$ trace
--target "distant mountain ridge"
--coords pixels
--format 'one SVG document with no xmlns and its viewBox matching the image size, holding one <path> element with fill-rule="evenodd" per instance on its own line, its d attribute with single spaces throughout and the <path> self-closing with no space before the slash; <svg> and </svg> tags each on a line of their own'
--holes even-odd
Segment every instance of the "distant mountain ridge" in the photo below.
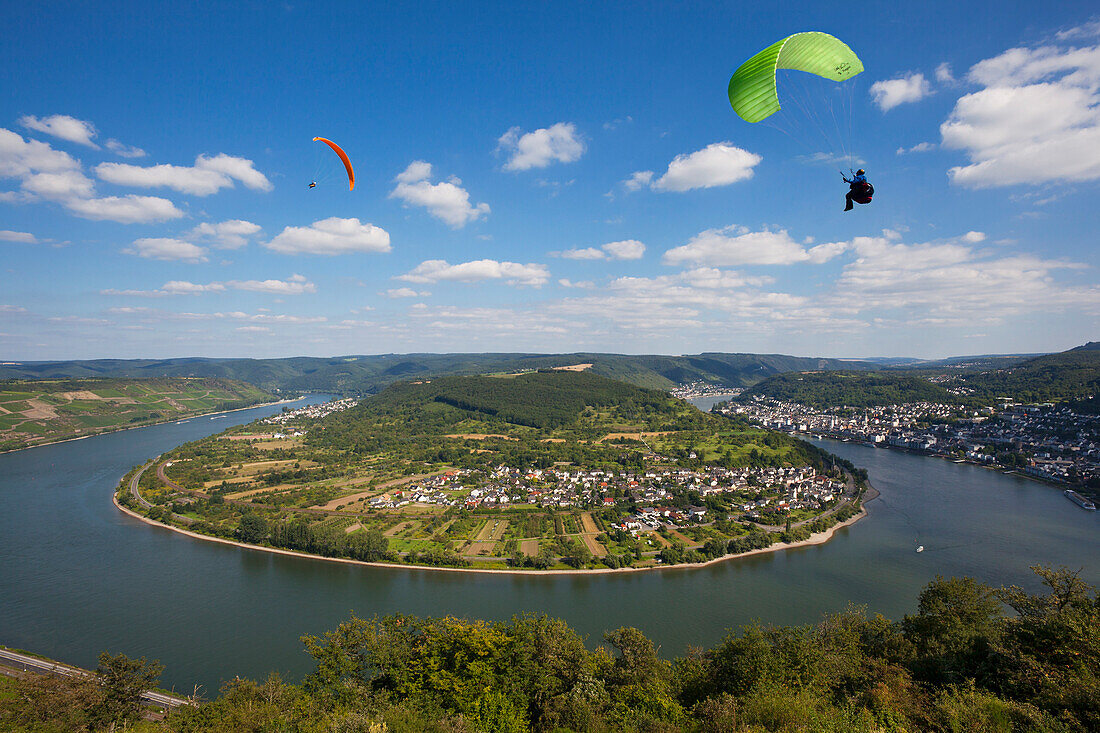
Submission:
<svg viewBox="0 0 1100 733">
<path fill-rule="evenodd" d="M 1058 402 L 1088 400 L 1100 393 L 1100 342 L 1090 342 L 1066 351 L 1027 359 L 1005 361 L 990 357 L 948 360 L 938 368 L 915 364 L 911 369 L 886 369 L 873 372 L 817 371 L 810 373 L 793 372 L 772 376 L 754 385 L 740 396 L 743 401 L 760 396 L 822 408 L 841 406 L 863 407 L 924 401 L 952 404 L 991 404 L 1001 397 L 1024 402 Z M 927 378 L 936 377 L 936 384 Z"/>
<path fill-rule="evenodd" d="M 707 352 L 691 355 L 635 355 L 583 352 L 560 354 L 502 353 L 348 355 L 335 357 L 294 357 L 274 359 L 224 359 L 197 357 L 166 359 L 112 359 L 0 363 L 0 379 L 117 377 L 215 377 L 241 380 L 266 390 L 327 392 L 348 395 L 373 394 L 398 381 L 422 378 L 518 372 L 583 365 L 595 374 L 647 388 L 664 390 L 696 382 L 717 387 L 750 388 L 778 375 L 802 372 L 873 372 L 899 375 L 898 383 L 912 385 L 910 377 L 949 375 L 981 397 L 1005 395 L 1030 400 L 1076 399 L 1097 393 L 1095 368 L 1100 360 L 1100 342 L 1090 342 L 1064 352 L 1036 356 L 1016 354 L 953 357 L 932 361 L 896 358 L 858 360 L 767 354 Z"/>
<path fill-rule="evenodd" d="M 588 364 L 593 373 L 648 388 L 668 390 L 679 385 L 696 381 L 723 387 L 748 387 L 767 377 L 784 372 L 811 370 L 860 370 L 881 368 L 869 362 L 772 354 L 706 353 L 679 356 L 609 354 L 581 352 L 568 354 L 495 353 L 474 354 L 405 354 L 353 355 L 329 358 L 297 357 L 274 359 L 218 359 L 197 357 L 168 359 L 111 359 L 7 363 L 0 366 L 0 379 L 27 379 L 97 377 L 215 377 L 238 379 L 264 388 L 286 391 L 319 391 L 346 394 L 371 394 L 397 381 L 426 377 L 512 372 Z"/>
</svg>

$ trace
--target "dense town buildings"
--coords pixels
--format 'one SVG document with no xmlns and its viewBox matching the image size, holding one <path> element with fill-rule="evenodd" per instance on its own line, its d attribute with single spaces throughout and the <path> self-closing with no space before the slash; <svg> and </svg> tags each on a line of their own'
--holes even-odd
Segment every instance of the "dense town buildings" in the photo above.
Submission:
<svg viewBox="0 0 1100 733">
<path fill-rule="evenodd" d="M 1078 413 L 1067 407 L 1048 404 L 1022 406 L 1004 398 L 997 408 L 965 409 L 958 406 L 923 402 L 864 408 L 835 408 L 823 412 L 802 405 L 755 397 L 748 403 L 727 403 L 716 408 L 719 412 L 743 416 L 766 427 L 787 432 L 811 434 L 883 447 L 897 448 L 1004 469 L 1017 470 L 1027 475 L 1060 483 L 1100 488 L 1100 416 Z"/>
</svg>

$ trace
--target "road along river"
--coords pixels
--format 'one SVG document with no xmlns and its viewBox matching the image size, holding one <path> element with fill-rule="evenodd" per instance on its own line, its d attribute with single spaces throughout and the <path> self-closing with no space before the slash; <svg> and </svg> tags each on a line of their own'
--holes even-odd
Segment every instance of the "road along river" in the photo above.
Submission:
<svg viewBox="0 0 1100 733">
<path fill-rule="evenodd" d="M 0 643 L 91 669 L 100 651 L 156 658 L 167 666 L 161 685 L 189 694 L 197 682 L 212 696 L 222 681 L 237 675 L 259 679 L 276 670 L 297 681 L 311 666 L 297 637 L 332 629 L 352 612 L 364 617 L 395 612 L 500 619 L 525 612 L 563 618 L 595 644 L 606 629 L 635 625 L 660 644 L 666 657 L 682 654 L 688 644 L 711 646 L 728 630 L 757 619 L 783 624 L 812 622 L 853 602 L 895 618 L 913 611 L 920 588 L 937 575 L 971 575 L 992 584 L 1034 584 L 1027 566 L 1040 562 L 1083 567 L 1085 580 L 1100 585 L 1100 539 L 1097 513 L 1083 512 L 1052 487 L 977 467 L 856 445 L 821 441 L 822 446 L 868 469 L 881 497 L 868 505 L 870 516 L 821 545 L 755 556 L 705 567 L 623 575 L 565 576 L 482 575 L 364 567 L 290 557 L 197 540 L 132 519 L 112 506 L 111 494 L 126 471 L 180 444 L 283 409 L 282 404 L 127 431 L 0 455 Z"/>
</svg>

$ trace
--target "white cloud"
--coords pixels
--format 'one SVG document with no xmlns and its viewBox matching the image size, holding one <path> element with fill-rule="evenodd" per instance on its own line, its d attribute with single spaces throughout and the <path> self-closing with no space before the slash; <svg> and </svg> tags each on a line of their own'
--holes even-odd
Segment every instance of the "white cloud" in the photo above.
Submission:
<svg viewBox="0 0 1100 733">
<path fill-rule="evenodd" d="M 431 215 L 445 222 L 453 228 L 457 229 L 491 212 L 488 203 L 480 203 L 475 206 L 470 205 L 469 193 L 461 187 L 461 180 L 454 177 L 445 182 L 434 184 L 430 183 L 432 169 L 431 164 L 423 161 L 413 161 L 405 171 L 396 177 L 397 185 L 390 194 L 390 198 L 397 198 L 409 205 L 425 207 Z"/>
<path fill-rule="evenodd" d="M 510 157 L 503 167 L 507 170 L 518 171 L 547 167 L 554 162 L 568 163 L 576 161 L 584 154 L 585 146 L 573 123 L 560 122 L 549 127 L 522 134 L 520 127 L 513 127 L 498 139 L 498 149 L 510 153 Z"/>
<path fill-rule="evenodd" d="M 99 220 L 107 220 L 123 223 L 147 223 L 160 222 L 181 217 L 185 215 L 169 200 L 157 197 L 128 195 L 124 197 L 110 197 L 87 199 L 73 199 L 65 202 L 65 206 L 74 213 L 84 218 Z"/>
<path fill-rule="evenodd" d="M 967 74 L 967 80 L 984 87 L 959 99 L 947 120 L 940 127 L 944 147 L 963 150 L 971 163 L 949 169 L 952 183 L 974 187 L 1098 180 L 1100 175 L 1100 45 L 1081 48 L 1046 47 L 1010 49 L 997 56 L 975 64 Z"/>
<path fill-rule="evenodd" d="M 389 252 L 391 248 L 389 234 L 381 228 L 368 223 L 361 223 L 358 218 L 344 218 L 333 217 L 312 223 L 309 227 L 287 227 L 271 241 L 264 244 L 265 247 L 284 254 L 310 254 L 333 255 L 361 252 Z"/>
<path fill-rule="evenodd" d="M 275 279 L 238 281 L 228 281 L 225 285 L 240 290 L 267 293 L 281 295 L 296 295 L 316 292 L 316 287 L 303 276 L 295 273 L 285 281 Z"/>
<path fill-rule="evenodd" d="M 432 173 L 432 168 L 431 164 L 424 161 L 413 161 L 404 171 L 394 179 L 401 183 L 415 183 L 422 180 L 430 178 Z"/>
<path fill-rule="evenodd" d="M 208 292 L 220 292 L 225 290 L 225 286 L 220 283 L 199 284 L 186 281 L 169 281 L 162 286 L 161 291 L 167 294 L 200 294 Z"/>
<path fill-rule="evenodd" d="M 631 260 L 640 259 L 644 254 L 646 248 L 644 244 L 636 240 L 623 240 L 604 244 L 600 247 L 574 248 L 558 253 L 549 253 L 566 259 L 585 260 Z"/>
<path fill-rule="evenodd" d="M 176 280 L 167 282 L 158 290 L 126 290 L 108 289 L 100 291 L 103 295 L 116 295 L 150 297 L 160 297 L 174 295 L 198 295 L 214 292 L 223 292 L 230 288 L 247 291 L 268 293 L 278 295 L 296 295 L 316 292 L 315 285 L 303 276 L 296 274 L 284 281 L 275 279 L 217 282 L 203 284 Z M 146 249 L 168 250 L 186 252 L 186 248 L 161 243 L 156 245 L 144 245 Z M 170 256 L 159 256 L 158 259 L 178 259 Z"/>
<path fill-rule="evenodd" d="M 409 310 L 410 317 L 415 319 L 417 331 L 427 333 L 435 343 L 450 343 L 457 349 L 472 342 L 499 343 L 499 339 L 513 337 L 529 338 L 533 335 L 548 335 L 558 337 L 570 337 L 573 333 L 572 325 L 568 320 L 543 313 L 506 308 L 439 306 L 432 307 L 424 304 L 415 304 Z"/>
<path fill-rule="evenodd" d="M 52 149 L 48 144 L 34 140 L 25 140 L 18 134 L 0 127 L 0 177 L 13 177 L 21 179 L 23 191 L 11 199 L 24 201 L 42 198 L 59 202 L 71 212 L 84 218 L 115 221 L 121 223 L 147 223 L 165 221 L 185 215 L 170 200 L 156 197 L 133 196 L 95 198 L 94 183 L 83 174 L 80 162 L 63 152 Z"/>
<path fill-rule="evenodd" d="M 402 288 L 390 289 L 385 292 L 388 298 L 395 299 L 417 297 L 426 297 L 430 295 L 430 292 L 417 291 L 411 288 L 403 287 Z"/>
<path fill-rule="evenodd" d="M 1100 36 L 1100 20 L 1094 20 L 1081 25 L 1057 32 L 1056 36 L 1058 40 L 1067 40 L 1081 38 L 1088 38 Z"/>
<path fill-rule="evenodd" d="M 629 115 L 622 118 L 617 118 L 603 124 L 603 130 L 613 130 L 624 124 L 629 124 L 633 122 L 633 117 Z"/>
<path fill-rule="evenodd" d="M 80 170 L 80 163 L 67 153 L 53 149 L 49 144 L 35 140 L 24 140 L 19 134 L 4 128 L 0 128 L 0 176 L 21 178 L 32 173 Z"/>
<path fill-rule="evenodd" d="M 298 316 L 287 314 L 277 314 L 263 313 L 251 314 L 240 311 L 227 312 L 197 313 L 191 312 L 173 313 L 161 312 L 161 318 L 169 318 L 187 321 L 217 321 L 224 320 L 254 323 L 267 323 L 279 325 L 307 325 L 327 322 L 327 318 L 323 316 Z"/>
<path fill-rule="evenodd" d="M 26 128 L 40 132 L 71 142 L 97 149 L 100 147 L 92 141 L 97 136 L 97 132 L 93 124 L 67 115 L 58 114 L 43 118 L 28 115 L 20 118 L 19 123 Z"/>
<path fill-rule="evenodd" d="M 94 196 L 94 182 L 78 170 L 67 170 L 66 171 L 35 173 L 28 174 L 23 178 L 22 187 L 27 192 L 46 199 L 63 202 L 73 198 L 89 198 Z"/>
<path fill-rule="evenodd" d="M 820 264 L 829 260 L 844 252 L 847 247 L 845 243 L 829 243 L 807 248 L 794 241 L 786 230 L 753 232 L 744 227 L 732 226 L 721 229 L 710 229 L 695 235 L 687 244 L 666 251 L 662 259 L 663 264 L 672 265 L 690 263 L 715 267 L 745 265 L 786 265 L 804 262 Z"/>
<path fill-rule="evenodd" d="M 896 151 L 898 155 L 902 155 L 911 153 L 926 152 L 933 150 L 937 146 L 930 142 L 921 142 L 908 148 L 900 147 Z"/>
<path fill-rule="evenodd" d="M 649 186 L 654 175 L 653 171 L 645 170 L 647 171 L 636 171 L 627 179 L 623 181 L 624 188 L 629 191 L 636 191 L 642 188 Z"/>
<path fill-rule="evenodd" d="M 237 332 L 244 333 L 271 333 L 272 329 L 268 327 L 260 326 L 242 326 L 235 329 Z"/>
<path fill-rule="evenodd" d="M 13 231 L 9 230 L 0 230 L 0 241 L 16 242 L 33 244 L 38 242 L 37 238 L 31 233 Z"/>
<path fill-rule="evenodd" d="M 951 66 L 949 62 L 940 63 L 935 70 L 935 79 L 942 84 L 951 84 L 955 82 L 955 80 Z"/>
<path fill-rule="evenodd" d="M 603 250 L 593 247 L 586 248 L 577 248 L 566 250 L 561 253 L 561 257 L 568 259 L 585 260 L 599 260 L 606 259 L 607 255 Z"/>
<path fill-rule="evenodd" d="M 1079 287 L 1054 281 L 1054 271 L 1083 269 L 1082 265 L 1064 261 L 1044 261 L 1030 255 L 1000 255 L 976 249 L 972 246 L 985 238 L 980 232 L 970 232 L 953 241 L 909 245 L 873 237 L 856 237 L 851 246 L 857 258 L 844 268 L 835 292 L 828 302 L 834 307 L 858 312 L 877 313 L 894 310 L 905 320 L 932 322 L 938 320 L 940 325 L 972 325 L 979 316 L 986 322 L 997 322 L 1016 314 L 1082 308 L 1095 312 L 1100 311 L 1100 287 Z"/>
<path fill-rule="evenodd" d="M 207 260 L 204 249 L 186 241 L 170 238 L 142 238 L 134 241 L 130 248 L 122 250 L 123 253 L 136 255 L 145 258 L 169 261 L 203 262 Z"/>
<path fill-rule="evenodd" d="M 572 281 L 566 278 L 562 278 L 557 281 L 561 287 L 570 288 L 591 289 L 595 288 L 595 283 L 592 281 Z"/>
<path fill-rule="evenodd" d="M 224 154 L 219 154 L 212 157 L 201 155 L 196 159 L 196 168 L 216 171 L 241 182 L 247 187 L 254 190 L 271 191 L 274 185 L 261 173 L 255 169 L 253 161 L 243 158 L 231 156 Z"/>
<path fill-rule="evenodd" d="M 927 81 L 922 73 L 912 73 L 896 79 L 879 81 L 872 84 L 870 91 L 876 105 L 883 111 L 888 111 L 902 104 L 916 102 L 932 94 L 931 84 Z"/>
<path fill-rule="evenodd" d="M 602 249 L 606 252 L 611 259 L 622 260 L 635 260 L 643 257 L 646 247 L 642 242 L 635 240 L 623 240 L 607 243 L 602 245 Z"/>
<path fill-rule="evenodd" d="M 512 285 L 539 287 L 549 281 L 550 273 L 545 265 L 532 263 L 524 264 L 484 259 L 451 265 L 444 260 L 426 260 L 411 271 L 396 278 L 417 283 L 433 283 L 441 281 L 473 282 L 490 279 L 503 279 Z"/>
<path fill-rule="evenodd" d="M 135 146 L 128 146 L 114 139 L 108 139 L 105 144 L 108 149 L 121 157 L 128 158 L 138 158 L 146 156 L 146 152 L 142 149 Z"/>
<path fill-rule="evenodd" d="M 650 184 L 654 190 L 682 192 L 698 188 L 707 188 L 726 185 L 753 177 L 753 168 L 763 160 L 761 156 L 737 147 L 728 142 L 713 143 L 701 150 L 688 154 L 677 155 L 669 165 L 665 174 Z M 634 181 L 640 175 L 636 172 L 630 180 Z"/>
<path fill-rule="evenodd" d="M 203 284 L 174 280 L 165 283 L 160 289 L 152 290 L 136 290 L 132 289 L 122 290 L 112 288 L 101 290 L 99 294 L 117 296 L 160 297 L 174 295 L 199 295 L 210 292 L 222 292 L 226 290 L 225 284 L 216 282 Z M 117 309 L 110 309 L 114 312 L 139 312 L 144 309 L 130 309 L 121 308 Z"/>
<path fill-rule="evenodd" d="M 205 222 L 198 225 L 190 232 L 190 236 L 196 238 L 209 238 L 215 246 L 222 249 L 237 249 L 246 245 L 250 237 L 260 232 L 261 227 L 254 223 L 242 220 L 229 220 L 214 224 Z"/>
<path fill-rule="evenodd" d="M 269 180 L 255 168 L 251 160 L 220 154 L 213 157 L 199 155 L 193 167 L 162 164 L 145 167 L 122 163 L 107 162 L 96 165 L 95 172 L 100 179 L 118 185 L 147 188 L 154 187 L 166 187 L 181 193 L 202 196 L 214 194 L 221 189 L 234 187 L 234 178 L 253 190 L 271 191 L 273 187 Z"/>
<path fill-rule="evenodd" d="M 817 152 L 809 155 L 799 155 L 796 159 L 803 163 L 811 165 L 825 165 L 830 167 L 839 165 L 849 167 L 863 166 L 866 162 L 858 156 L 852 155 L 844 155 L 833 152 Z"/>
</svg>

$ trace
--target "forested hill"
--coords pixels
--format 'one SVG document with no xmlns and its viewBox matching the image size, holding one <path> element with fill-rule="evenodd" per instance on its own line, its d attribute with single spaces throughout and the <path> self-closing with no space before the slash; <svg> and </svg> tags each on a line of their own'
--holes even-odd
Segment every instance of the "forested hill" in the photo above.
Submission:
<svg viewBox="0 0 1100 733">
<path fill-rule="evenodd" d="M 970 374 L 960 380 L 976 397 L 989 398 L 1007 396 L 1017 400 L 1032 402 L 1064 401 L 1085 399 L 1100 394 L 1100 342 L 1090 342 L 1086 344 L 1064 352 L 1036 357 L 1013 367 Z"/>
<path fill-rule="evenodd" d="M 601 435 L 621 424 L 640 425 L 650 429 L 696 429 L 712 418 L 664 392 L 642 388 L 589 373 L 565 371 L 543 371 L 510 377 L 444 377 L 427 381 L 416 380 L 392 385 L 382 392 L 363 401 L 358 407 L 326 418 L 316 439 L 332 446 L 355 443 L 365 434 L 377 434 L 397 430 L 408 435 L 439 435 L 458 432 L 486 432 L 521 435 L 564 428 L 591 429 Z"/>
<path fill-rule="evenodd" d="M 450 375 L 470 375 L 590 364 L 593 373 L 645 387 L 668 390 L 682 383 L 697 381 L 729 387 L 747 387 L 771 375 L 794 370 L 873 369 L 879 366 L 868 362 L 768 354 L 707 353 L 681 356 L 584 353 L 556 354 L 490 353 L 486 354 L 392 354 L 322 358 L 302 357 L 279 359 L 218 359 L 196 358 L 155 360 L 121 360 L 115 359 L 44 362 L 11 362 L 0 365 L 0 379 L 70 378 L 75 377 L 218 377 L 239 379 L 267 389 L 326 392 L 345 394 L 372 394 L 397 381 Z"/>
<path fill-rule="evenodd" d="M 865 407 L 925 401 L 955 405 L 961 401 L 957 396 L 921 377 L 891 372 L 858 372 L 802 373 L 795 372 L 773 376 L 741 394 L 741 400 L 746 401 L 758 396 L 789 402 L 794 402 L 821 409 L 838 406 Z"/>
<path fill-rule="evenodd" d="M 863 407 L 925 401 L 947 404 L 993 404 L 999 396 L 1022 402 L 1058 402 L 1086 400 L 1100 393 L 1100 342 L 1090 342 L 1064 352 L 1039 356 L 1006 367 L 979 369 L 927 369 L 912 373 L 895 370 L 868 372 L 793 372 L 774 376 L 760 382 L 742 394 L 742 401 L 758 395 L 820 408 L 839 406 Z"/>
</svg>

